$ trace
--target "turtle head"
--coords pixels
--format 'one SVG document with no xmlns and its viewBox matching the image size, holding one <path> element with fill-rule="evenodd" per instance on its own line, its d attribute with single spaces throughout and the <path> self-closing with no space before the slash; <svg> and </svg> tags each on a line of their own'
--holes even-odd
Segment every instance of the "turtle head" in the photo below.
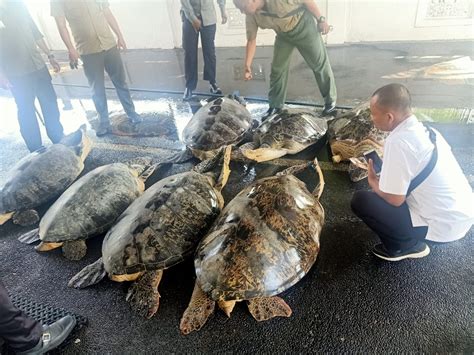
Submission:
<svg viewBox="0 0 474 355">
<path fill-rule="evenodd" d="M 67 146 L 72 148 L 75 152 L 77 156 L 81 158 L 82 161 L 84 161 L 90 152 L 92 148 L 92 143 L 90 139 L 87 134 L 86 125 L 82 125 L 79 129 L 72 133 L 63 137 L 60 143 Z"/>
<path fill-rule="evenodd" d="M 152 165 L 152 158 L 150 157 L 137 157 L 124 163 L 133 171 L 134 175 L 139 176 L 149 167 Z"/>
</svg>

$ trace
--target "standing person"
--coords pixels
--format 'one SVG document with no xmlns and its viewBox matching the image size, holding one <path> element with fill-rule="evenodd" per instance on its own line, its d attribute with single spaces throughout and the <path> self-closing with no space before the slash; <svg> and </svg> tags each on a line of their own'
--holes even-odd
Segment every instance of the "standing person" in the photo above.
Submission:
<svg viewBox="0 0 474 355">
<path fill-rule="evenodd" d="M 262 120 L 266 119 L 272 115 L 279 112 L 283 106 L 286 99 L 289 68 L 291 56 L 294 48 L 298 50 L 308 65 L 312 70 L 325 104 L 322 114 L 327 116 L 336 110 L 336 98 L 337 98 L 335 81 L 326 50 L 321 34 L 327 34 L 331 29 L 314 0 L 234 0 L 234 5 L 246 15 L 246 25 L 247 39 L 245 63 L 245 80 L 252 80 L 252 74 L 251 66 L 256 50 L 256 40 L 258 28 L 267 29 L 273 29 L 276 33 L 270 78 L 269 103 L 269 108 Z M 316 18 L 317 25 L 313 22 Z"/>
<path fill-rule="evenodd" d="M 373 191 L 357 191 L 352 198 L 351 206 L 354 213 L 364 221 L 380 238 L 382 243 L 375 246 L 373 252 L 377 257 L 390 261 L 397 261 L 407 258 L 420 258 L 429 254 L 430 250 L 424 239 L 439 242 L 450 242 L 464 237 L 474 223 L 474 200 L 472 190 L 452 152 L 450 147 L 440 133 L 421 124 L 411 110 L 411 98 L 407 88 L 399 84 L 389 84 L 375 91 L 370 102 L 370 108 L 374 125 L 380 130 L 390 132 L 385 142 L 382 167 L 379 178 L 375 173 L 372 160 L 369 160 L 368 182 Z"/>
<path fill-rule="evenodd" d="M 190 100 L 197 86 L 198 76 L 198 44 L 199 34 L 201 34 L 201 40 L 204 63 L 204 67 L 203 80 L 209 81 L 210 87 L 210 92 L 214 94 L 223 94 L 216 82 L 216 63 L 215 44 L 216 24 L 217 20 L 215 8 L 212 0 L 181 0 L 181 14 L 183 25 L 183 46 L 185 53 L 185 76 L 186 86 L 183 98 L 186 101 Z M 220 10 L 223 24 L 227 23 L 227 17 L 225 9 L 225 0 L 217 0 Z"/>
<path fill-rule="evenodd" d="M 99 118 L 99 126 L 96 132 L 96 136 L 102 136 L 108 133 L 110 129 L 109 115 L 105 87 L 104 68 L 115 86 L 118 97 L 130 121 L 135 124 L 141 121 L 141 117 L 137 114 L 126 82 L 125 72 L 119 49 L 126 49 L 126 44 L 117 22 L 110 9 L 108 0 L 51 0 L 51 14 L 55 19 L 61 37 L 68 50 L 71 66 L 77 68 L 77 63 L 80 56 L 83 63 L 84 71 L 93 93 L 93 99 Z M 76 46 L 72 43 L 68 29 L 66 25 L 66 19 L 69 24 Z M 111 30 L 118 36 L 116 41 Z"/>
<path fill-rule="evenodd" d="M 52 78 L 38 49 L 40 48 L 48 58 L 56 73 L 60 71 L 60 67 L 45 42 L 42 35 L 35 24 L 23 2 L 16 0 L 0 0 L 0 87 L 4 89 L 10 89 L 17 105 L 19 126 L 21 134 L 30 152 L 37 150 L 42 147 L 42 142 L 40 130 L 36 115 L 35 102 L 36 97 L 40 104 L 48 137 L 54 143 L 58 143 L 63 136 L 63 128 L 60 122 L 60 115 L 57 102 L 57 97 L 51 82 Z"/>
<path fill-rule="evenodd" d="M 16 354 L 33 355 L 43 354 L 54 349 L 63 343 L 76 325 L 76 319 L 69 315 L 62 318 L 52 324 L 47 326 L 43 326 L 35 320 L 29 317 L 23 312 L 15 307 L 12 303 L 2 282 L 0 280 L 0 336 Z"/>
</svg>

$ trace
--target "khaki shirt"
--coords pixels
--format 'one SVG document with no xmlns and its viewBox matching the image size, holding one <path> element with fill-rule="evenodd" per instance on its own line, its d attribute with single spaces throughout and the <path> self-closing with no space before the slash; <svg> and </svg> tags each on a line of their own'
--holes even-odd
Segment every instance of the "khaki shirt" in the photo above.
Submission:
<svg viewBox="0 0 474 355">
<path fill-rule="evenodd" d="M 246 16 L 246 31 L 248 40 L 252 40 L 256 38 L 258 28 L 267 29 L 272 29 L 276 32 L 288 32 L 295 28 L 303 15 L 303 11 L 296 11 L 303 7 L 304 0 L 265 0 L 265 5 L 263 9 L 255 14 Z M 291 16 L 286 16 L 293 12 L 298 12 Z"/>
<path fill-rule="evenodd" d="M 38 29 L 22 1 L 12 0 L 5 1 L 0 1 L 0 68 L 6 77 L 10 79 L 20 77 L 45 68 L 45 63 L 38 50 L 37 43 L 43 36 Z"/>
<path fill-rule="evenodd" d="M 187 19 L 191 22 L 195 21 L 199 16 L 202 20 L 202 25 L 207 26 L 216 24 L 217 18 L 215 9 L 214 4 L 214 0 L 181 0 L 181 11 L 183 11 Z M 218 5 L 221 10 L 225 9 L 226 0 L 217 0 Z"/>
<path fill-rule="evenodd" d="M 82 55 L 97 53 L 108 50 L 117 45 L 116 39 L 112 33 L 110 28 L 104 15 L 103 10 L 109 8 L 109 2 L 106 0 L 51 0 L 51 15 L 54 17 L 65 17 L 69 24 L 78 52 Z"/>
</svg>

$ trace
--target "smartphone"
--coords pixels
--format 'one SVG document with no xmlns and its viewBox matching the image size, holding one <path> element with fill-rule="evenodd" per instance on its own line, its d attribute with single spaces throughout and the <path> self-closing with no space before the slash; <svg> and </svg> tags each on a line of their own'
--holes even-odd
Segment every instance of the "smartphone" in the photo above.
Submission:
<svg viewBox="0 0 474 355">
<path fill-rule="evenodd" d="M 374 149 L 370 151 L 366 152 L 365 151 L 364 156 L 367 161 L 368 164 L 369 160 L 370 158 L 373 162 L 374 169 L 376 174 L 379 175 L 381 171 L 382 167 L 382 160 Z"/>
</svg>

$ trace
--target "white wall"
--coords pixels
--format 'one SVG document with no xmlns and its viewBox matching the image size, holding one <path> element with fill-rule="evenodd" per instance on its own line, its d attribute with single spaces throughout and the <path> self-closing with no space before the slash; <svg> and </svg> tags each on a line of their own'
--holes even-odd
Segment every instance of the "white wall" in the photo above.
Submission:
<svg viewBox="0 0 474 355">
<path fill-rule="evenodd" d="M 380 41 L 404 41 L 460 39 L 474 39 L 472 15 L 473 0 L 457 0 L 458 4 L 471 7 L 467 16 L 449 13 L 440 13 L 434 18 L 426 16 L 429 4 L 441 2 L 437 0 L 316 0 L 319 6 L 335 29 L 325 39 L 328 44 Z M 181 20 L 179 14 L 180 0 L 110 0 L 111 7 L 119 22 L 129 48 L 158 48 L 167 49 L 181 46 Z M 233 5 L 232 0 L 227 0 L 228 24 L 220 25 L 220 14 L 218 13 L 219 20 L 216 39 L 216 47 L 245 46 L 245 24 L 244 17 Z M 57 50 L 65 48 L 56 30 L 54 21 L 49 14 L 49 1 L 45 0 L 27 1 L 30 10 L 51 47 Z M 258 45 L 273 45 L 274 33 L 270 30 L 259 30 Z M 452 8 L 454 0 L 443 0 L 448 10 Z"/>
</svg>

